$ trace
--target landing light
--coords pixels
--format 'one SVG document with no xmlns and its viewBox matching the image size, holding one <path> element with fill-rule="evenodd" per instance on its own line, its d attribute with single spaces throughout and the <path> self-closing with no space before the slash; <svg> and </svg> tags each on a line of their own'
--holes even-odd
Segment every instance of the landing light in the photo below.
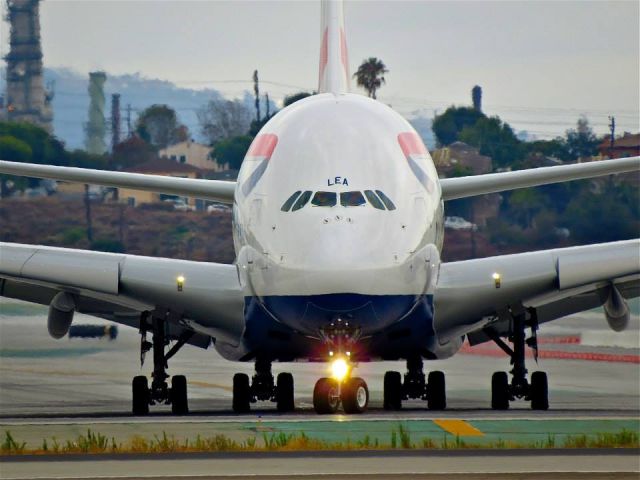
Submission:
<svg viewBox="0 0 640 480">
<path fill-rule="evenodd" d="M 496 273 L 493 273 L 492 277 L 494 281 L 495 288 L 500 288 L 501 284 L 501 276 L 499 273 L 495 272 Z"/>
<path fill-rule="evenodd" d="M 183 290 L 185 279 L 185 277 L 181 275 L 179 275 L 176 279 L 176 281 L 177 291 L 180 292 Z"/>
<path fill-rule="evenodd" d="M 338 357 L 331 363 L 331 367 L 332 377 L 336 380 L 341 381 L 348 375 L 349 371 L 349 366 L 347 362 L 344 358 Z"/>
</svg>

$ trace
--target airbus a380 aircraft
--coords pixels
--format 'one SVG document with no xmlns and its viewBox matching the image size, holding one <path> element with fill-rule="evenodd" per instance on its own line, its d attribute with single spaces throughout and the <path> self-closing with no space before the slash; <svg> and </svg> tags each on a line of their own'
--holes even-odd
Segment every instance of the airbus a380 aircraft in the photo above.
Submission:
<svg viewBox="0 0 640 480">
<path fill-rule="evenodd" d="M 290 373 L 271 374 L 272 362 L 306 361 L 331 362 L 333 376 L 319 379 L 312 395 L 317 413 L 333 413 L 341 406 L 347 414 L 365 411 L 370 397 L 365 381 L 352 374 L 358 362 L 406 358 L 407 373 L 387 372 L 384 378 L 384 408 L 400 409 L 404 399 L 424 399 L 430 409 L 446 408 L 445 379 L 443 372 L 423 373 L 423 360 L 448 358 L 458 351 L 466 337 L 472 345 L 494 340 L 512 360 L 511 382 L 506 371 L 492 374 L 492 408 L 506 410 L 513 399 L 528 399 L 533 409 L 548 409 L 547 380 L 544 372 L 526 373 L 525 348 L 536 348 L 536 331 L 541 323 L 602 305 L 609 325 L 616 331 L 625 328 L 630 314 L 625 299 L 640 295 L 640 240 L 525 253 L 441 264 L 444 201 L 524 187 L 639 170 L 640 157 L 439 180 L 429 153 L 410 124 L 385 104 L 349 92 L 348 60 L 341 3 L 323 1 L 318 93 L 282 110 L 262 128 L 249 149 L 236 183 L 165 177 L 0 161 L 0 173 L 131 188 L 233 203 L 233 237 L 238 260 L 230 265 L 5 243 L 0 244 L 0 295 L 49 305 L 48 330 L 56 339 L 65 335 L 76 311 L 138 328 L 142 334 L 141 355 L 152 348 L 154 365 L 151 386 L 143 375 L 133 378 L 133 414 L 147 414 L 151 404 L 168 403 L 176 415 L 188 412 L 186 377 L 174 375 L 168 385 L 167 362 L 185 343 L 205 348 L 212 344 L 225 359 L 255 362 L 255 375 L 236 374 L 233 380 L 233 410 L 248 413 L 252 401 L 275 400 L 279 411 L 294 410 L 294 381 Z M 177 342 L 166 352 L 170 339 Z"/>
</svg>

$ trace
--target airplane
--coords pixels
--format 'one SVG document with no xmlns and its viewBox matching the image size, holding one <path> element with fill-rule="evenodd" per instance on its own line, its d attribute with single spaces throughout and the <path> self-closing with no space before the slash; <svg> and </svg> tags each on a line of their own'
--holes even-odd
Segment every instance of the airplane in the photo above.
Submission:
<svg viewBox="0 0 640 480">
<path fill-rule="evenodd" d="M 537 331 L 542 324 L 570 314 L 601 306 L 611 329 L 624 330 L 629 320 L 628 298 L 640 296 L 640 239 L 442 263 L 445 201 L 534 186 L 640 170 L 640 157 L 627 158 L 454 178 L 439 179 L 432 160 L 420 137 L 405 119 L 382 102 L 348 91 L 350 78 L 342 3 L 334 0 L 323 0 L 318 93 L 282 109 L 261 129 L 248 150 L 236 182 L 214 181 L 0 161 L 0 173 L 158 192 L 231 204 L 235 263 L 223 264 L 8 243 L 0 243 L 0 295 L 49 306 L 48 331 L 56 339 L 67 334 L 76 311 L 140 329 L 140 358 L 152 350 L 153 370 L 150 386 L 147 376 L 136 376 L 132 382 L 132 414 L 145 416 L 155 404 L 170 404 L 174 415 L 189 413 L 186 376 L 167 374 L 168 362 L 183 346 L 212 347 L 227 360 L 255 363 L 255 375 L 237 374 L 233 377 L 232 411 L 246 414 L 257 401 L 274 401 L 279 412 L 295 410 L 293 374 L 272 372 L 273 362 L 327 362 L 332 373 L 316 381 L 312 403 L 317 414 L 363 413 L 369 405 L 369 391 L 366 381 L 354 374 L 359 361 L 406 360 L 407 372 L 389 371 L 384 374 L 383 405 L 386 410 L 399 410 L 407 399 L 423 399 L 430 410 L 446 409 L 445 373 L 437 371 L 424 372 L 424 360 L 446 359 L 457 353 L 466 339 L 472 345 L 494 341 L 510 359 L 512 370 L 495 372 L 491 379 L 491 408 L 504 411 L 518 398 L 529 402 L 533 410 L 549 409 L 547 374 L 539 370 L 529 375 L 524 361 L 527 347 L 537 352 Z"/>
</svg>

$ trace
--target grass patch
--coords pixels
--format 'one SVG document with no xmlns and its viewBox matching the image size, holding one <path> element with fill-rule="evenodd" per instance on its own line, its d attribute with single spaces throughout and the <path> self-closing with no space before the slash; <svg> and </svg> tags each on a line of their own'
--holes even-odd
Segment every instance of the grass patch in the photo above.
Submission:
<svg viewBox="0 0 640 480">
<path fill-rule="evenodd" d="M 303 432 L 295 433 L 274 432 L 264 433 L 261 438 L 252 437 L 239 441 L 222 434 L 206 437 L 198 435 L 194 438 L 178 439 L 164 432 L 149 439 L 136 434 L 127 441 L 122 442 L 89 429 L 72 440 L 61 441 L 55 437 L 44 439 L 38 448 L 28 448 L 26 442 L 19 442 L 8 429 L 0 446 L 0 455 L 76 454 L 127 453 L 167 453 L 200 452 L 316 451 L 327 450 L 335 451 L 405 449 L 468 449 L 487 448 L 491 449 L 526 448 L 550 449 L 557 448 L 640 448 L 639 436 L 637 432 L 624 429 L 615 433 L 600 433 L 566 436 L 561 443 L 551 434 L 546 440 L 529 443 L 519 443 L 500 439 L 487 443 L 475 443 L 467 442 L 459 436 L 444 435 L 440 442 L 431 438 L 424 438 L 419 442 L 412 442 L 410 433 L 405 425 L 400 424 L 391 431 L 390 443 L 384 444 L 368 436 L 354 442 L 349 438 L 338 442 L 334 442 L 310 437 Z"/>
</svg>

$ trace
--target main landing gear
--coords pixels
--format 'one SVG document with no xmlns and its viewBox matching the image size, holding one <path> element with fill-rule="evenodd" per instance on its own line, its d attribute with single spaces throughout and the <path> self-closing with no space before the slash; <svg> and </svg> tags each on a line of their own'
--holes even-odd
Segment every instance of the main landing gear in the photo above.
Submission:
<svg viewBox="0 0 640 480">
<path fill-rule="evenodd" d="M 188 413 L 187 381 L 184 375 L 176 375 L 171 378 L 171 388 L 166 381 L 170 377 L 166 372 L 168 361 L 191 337 L 192 333 L 185 333 L 165 355 L 164 351 L 170 340 L 165 333 L 165 318 L 159 317 L 151 317 L 152 343 L 146 341 L 146 334 L 148 326 L 146 317 L 141 320 L 141 365 L 147 352 L 153 348 L 153 360 L 154 364 L 151 387 L 149 387 L 147 376 L 135 376 L 132 383 L 132 411 L 134 415 L 148 415 L 150 405 L 157 404 L 170 404 L 174 415 L 183 415 Z"/>
<path fill-rule="evenodd" d="M 430 410 L 444 410 L 446 406 L 445 375 L 440 371 L 431 371 L 426 379 L 423 370 L 423 363 L 420 356 L 413 356 L 407 359 L 407 371 L 404 376 L 404 383 L 402 380 L 401 374 L 396 371 L 389 371 L 385 373 L 384 380 L 384 401 L 383 405 L 385 410 L 400 410 L 402 406 L 402 401 L 409 399 L 419 399 L 427 401 L 427 405 Z"/>
<path fill-rule="evenodd" d="M 262 400 L 276 402 L 278 412 L 290 412 L 294 410 L 294 383 L 292 373 L 282 373 L 278 374 L 276 382 L 271 371 L 271 361 L 263 358 L 258 358 L 255 364 L 255 373 L 250 382 L 248 375 L 241 373 L 235 374 L 233 378 L 233 410 L 237 413 L 246 413 L 250 411 L 250 404 Z"/>
<path fill-rule="evenodd" d="M 525 344 L 534 350 L 534 357 L 537 361 L 537 322 L 534 311 L 529 317 L 532 334 L 530 338 L 526 339 L 525 331 L 527 324 L 527 311 L 512 316 L 512 332 L 509 338 L 513 344 L 513 350 L 497 335 L 490 335 L 493 341 L 510 356 L 513 367 L 511 371 L 512 377 L 510 384 L 507 372 L 500 371 L 493 374 L 491 385 L 491 407 L 495 410 L 505 410 L 509 408 L 510 402 L 520 398 L 531 402 L 531 410 L 545 410 L 549 409 L 547 376 L 545 372 L 537 371 L 531 375 L 531 382 L 527 382 L 527 370 L 525 364 Z"/>
</svg>

